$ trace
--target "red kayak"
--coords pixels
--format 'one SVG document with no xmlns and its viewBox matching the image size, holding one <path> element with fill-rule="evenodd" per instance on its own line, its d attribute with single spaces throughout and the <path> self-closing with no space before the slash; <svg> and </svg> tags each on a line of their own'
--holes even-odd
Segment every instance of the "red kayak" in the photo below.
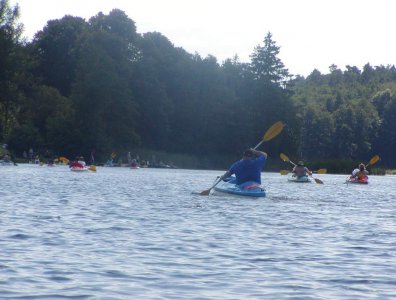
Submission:
<svg viewBox="0 0 396 300">
<path fill-rule="evenodd" d="M 360 178 L 351 178 L 346 181 L 346 183 L 361 184 L 368 184 L 368 176 L 364 176 Z"/>
<path fill-rule="evenodd" d="M 76 172 L 82 172 L 87 171 L 90 169 L 87 167 L 74 166 L 70 167 L 70 170 Z"/>
<path fill-rule="evenodd" d="M 73 162 L 70 166 L 70 170 L 76 172 L 81 172 L 88 171 L 89 169 L 88 167 L 84 166 L 78 162 Z"/>
</svg>

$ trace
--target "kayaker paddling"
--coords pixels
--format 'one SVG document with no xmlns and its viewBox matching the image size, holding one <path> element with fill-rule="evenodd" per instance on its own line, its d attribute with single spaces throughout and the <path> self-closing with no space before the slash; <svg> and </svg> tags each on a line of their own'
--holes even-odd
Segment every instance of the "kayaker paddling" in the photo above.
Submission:
<svg viewBox="0 0 396 300">
<path fill-rule="evenodd" d="M 267 158 L 267 153 L 253 149 L 248 149 L 243 152 L 242 159 L 232 164 L 230 168 L 220 179 L 225 180 L 231 176 L 235 174 L 235 182 L 238 186 L 246 182 L 251 181 L 261 184 L 261 171 L 264 165 Z"/>
<path fill-rule="evenodd" d="M 280 133 L 283 129 L 285 125 L 282 121 L 278 121 L 269 128 L 265 133 L 262 140 L 252 149 L 248 149 L 250 153 L 253 153 L 253 155 L 258 155 L 262 161 L 262 165 L 260 166 L 259 170 L 252 172 L 259 175 L 258 176 L 256 174 L 254 180 L 258 180 L 257 184 L 261 184 L 261 169 L 263 166 L 267 157 L 267 155 L 265 152 L 257 151 L 256 150 L 260 145 L 272 139 Z M 222 176 L 220 176 L 210 188 L 197 194 L 204 196 L 208 196 L 212 190 L 223 180 L 221 179 L 227 176 L 231 176 L 228 174 L 235 174 L 238 176 L 235 172 L 232 172 L 236 170 L 230 170 L 234 165 Z M 239 179 L 241 182 L 245 180 L 239 176 Z M 237 162 L 233 164 L 237 164 Z"/>
<path fill-rule="evenodd" d="M 351 174 L 350 179 L 353 179 L 362 180 L 367 177 L 369 173 L 366 169 L 365 165 L 362 163 L 360 163 L 358 167 L 352 171 L 352 176 Z"/>
<path fill-rule="evenodd" d="M 298 161 L 297 165 L 295 165 L 292 171 L 293 175 L 299 178 L 300 177 L 307 177 L 308 175 L 312 175 L 312 172 L 306 167 L 305 166 L 303 161 Z"/>
</svg>

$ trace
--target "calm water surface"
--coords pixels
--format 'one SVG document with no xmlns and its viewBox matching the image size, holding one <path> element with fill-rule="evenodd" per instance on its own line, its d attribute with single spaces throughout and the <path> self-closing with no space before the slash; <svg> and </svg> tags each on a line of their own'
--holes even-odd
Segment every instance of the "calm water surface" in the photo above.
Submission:
<svg viewBox="0 0 396 300">
<path fill-rule="evenodd" d="M 371 176 L 369 185 L 344 185 L 345 175 L 318 175 L 325 185 L 288 183 L 285 176 L 273 173 L 261 174 L 269 197 L 262 199 L 192 195 L 191 191 L 201 191 L 210 187 L 217 176 L 223 172 L 214 171 L 110 168 L 98 167 L 97 172 L 75 173 L 63 166 L 52 167 L 20 164 L 16 167 L 0 167 L 0 299 L 396 299 L 396 176 Z"/>
</svg>

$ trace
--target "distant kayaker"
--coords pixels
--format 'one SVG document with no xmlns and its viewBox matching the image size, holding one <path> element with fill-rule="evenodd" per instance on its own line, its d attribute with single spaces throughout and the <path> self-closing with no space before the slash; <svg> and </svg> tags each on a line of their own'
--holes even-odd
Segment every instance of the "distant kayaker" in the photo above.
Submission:
<svg viewBox="0 0 396 300">
<path fill-rule="evenodd" d="M 248 181 L 253 181 L 261 184 L 261 171 L 264 165 L 267 158 L 267 153 L 260 151 L 252 149 L 248 149 L 243 152 L 242 159 L 238 161 L 231 165 L 230 169 L 222 176 L 223 180 L 235 174 L 236 178 L 236 184 L 240 185 Z"/>
<path fill-rule="evenodd" d="M 295 165 L 292 171 L 295 175 L 295 176 L 300 177 L 311 175 L 312 175 L 312 172 L 306 167 L 305 166 L 303 161 L 299 161 L 296 166 Z"/>
<path fill-rule="evenodd" d="M 86 163 L 83 156 L 80 156 L 78 159 L 78 163 L 84 167 L 86 166 Z"/>
<path fill-rule="evenodd" d="M 368 176 L 369 172 L 366 169 L 365 165 L 362 163 L 360 163 L 358 167 L 352 171 L 352 175 L 350 176 L 351 180 L 352 178 L 356 178 L 360 180 L 367 176 Z"/>
<path fill-rule="evenodd" d="M 11 160 L 10 156 L 6 153 L 5 155 L 4 153 L 3 160 L 3 161 L 7 163 L 11 162 Z"/>
</svg>

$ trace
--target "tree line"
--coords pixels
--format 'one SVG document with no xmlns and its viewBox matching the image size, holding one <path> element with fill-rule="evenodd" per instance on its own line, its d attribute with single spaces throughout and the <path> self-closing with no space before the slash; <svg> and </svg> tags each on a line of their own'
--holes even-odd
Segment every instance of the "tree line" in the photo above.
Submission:
<svg viewBox="0 0 396 300">
<path fill-rule="evenodd" d="M 327 75 L 315 70 L 306 78 L 291 74 L 279 58 L 280 48 L 269 31 L 262 42 L 253 49 L 248 63 L 241 62 L 237 56 L 219 63 L 214 56 L 201 57 L 174 46 L 171 41 L 159 32 L 137 33 L 135 23 L 122 10 L 114 9 L 108 14 L 99 13 L 88 20 L 67 15 L 60 19 L 52 20 L 28 42 L 22 39 L 23 27 L 18 21 L 18 6 L 11 7 L 7 0 L 0 0 L 0 142 L 5 143 L 15 156 L 22 156 L 23 151 L 32 148 L 68 157 L 95 153 L 96 159 L 104 161 L 114 152 L 125 153 L 134 149 L 143 149 L 168 153 L 187 154 L 209 162 L 206 166 L 224 168 L 246 148 L 255 145 L 272 124 L 280 120 L 288 124 L 282 134 L 264 147 L 270 156 L 278 156 L 280 152 L 286 152 L 289 156 L 312 161 L 341 160 L 349 161 L 369 159 L 371 155 L 379 153 L 386 165 L 395 166 L 396 160 L 392 155 L 396 147 L 396 71 L 394 66 L 364 66 L 363 70 L 348 65 L 344 71 L 332 64 Z"/>
</svg>

